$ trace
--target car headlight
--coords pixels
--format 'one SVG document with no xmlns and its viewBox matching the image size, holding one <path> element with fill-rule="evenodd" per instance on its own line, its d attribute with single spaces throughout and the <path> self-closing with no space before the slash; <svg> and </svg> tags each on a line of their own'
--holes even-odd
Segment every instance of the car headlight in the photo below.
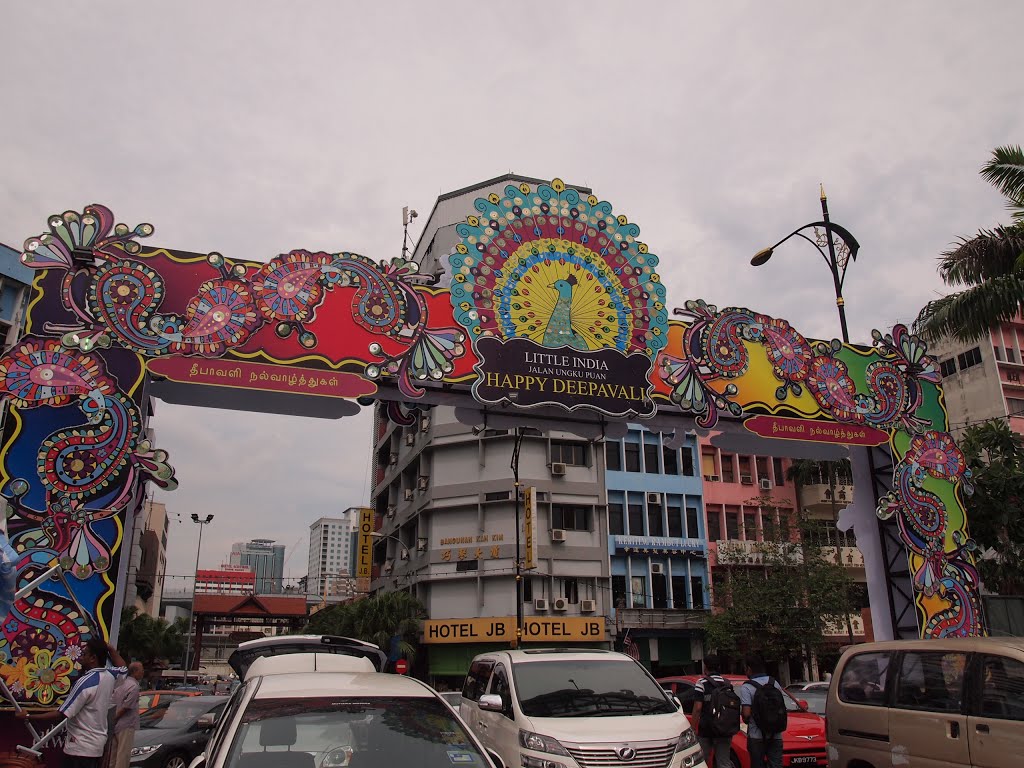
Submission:
<svg viewBox="0 0 1024 768">
<path fill-rule="evenodd" d="M 149 754 L 159 749 L 163 744 L 152 744 L 138 747 L 133 747 L 130 754 L 130 757 L 136 757 Z"/>
<path fill-rule="evenodd" d="M 533 750 L 568 756 L 566 749 L 554 738 L 531 732 L 524 730 L 519 730 L 519 742 L 521 747 Z"/>
<path fill-rule="evenodd" d="M 696 744 L 698 740 L 696 734 L 692 728 L 688 728 L 680 734 L 676 746 L 676 752 L 683 751 L 692 747 Z"/>
</svg>

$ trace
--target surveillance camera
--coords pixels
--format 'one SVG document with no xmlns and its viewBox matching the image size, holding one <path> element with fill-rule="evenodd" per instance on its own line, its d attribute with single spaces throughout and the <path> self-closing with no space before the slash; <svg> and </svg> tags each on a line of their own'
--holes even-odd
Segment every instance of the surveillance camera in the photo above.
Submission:
<svg viewBox="0 0 1024 768">
<path fill-rule="evenodd" d="M 418 213 L 415 209 L 411 209 L 409 214 L 411 219 L 414 218 L 418 217 Z"/>
<path fill-rule="evenodd" d="M 485 427 L 480 425 L 472 427 L 472 432 L 474 436 L 478 436 L 485 431 Z"/>
</svg>

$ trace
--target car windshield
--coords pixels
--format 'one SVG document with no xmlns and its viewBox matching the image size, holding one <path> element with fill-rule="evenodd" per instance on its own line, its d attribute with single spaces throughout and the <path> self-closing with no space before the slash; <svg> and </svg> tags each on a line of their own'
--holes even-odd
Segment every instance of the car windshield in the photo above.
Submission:
<svg viewBox="0 0 1024 768">
<path fill-rule="evenodd" d="M 827 691 L 815 689 L 794 693 L 797 699 L 806 701 L 808 705 L 808 711 L 817 714 L 825 714 L 825 708 L 827 697 Z"/>
<path fill-rule="evenodd" d="M 231 747 L 225 768 L 262 768 L 266 766 L 285 768 L 384 768 L 415 765 L 419 768 L 451 768 L 463 765 L 473 768 L 487 768 L 489 764 L 463 726 L 440 701 L 432 697 L 383 698 L 379 697 L 349 698 L 336 696 L 312 698 L 274 698 L 253 700 L 246 710 Z"/>
<path fill-rule="evenodd" d="M 176 697 L 166 704 L 161 700 L 160 705 L 141 714 L 139 720 L 139 729 L 154 729 L 183 730 L 191 727 L 200 716 L 215 709 L 216 705 L 209 700 L 196 697 Z"/>
<path fill-rule="evenodd" d="M 523 662 L 513 665 L 513 673 L 521 709 L 527 717 L 588 717 L 641 715 L 677 712 L 676 708 L 659 685 L 648 677 L 633 661 L 610 659 L 560 660 Z"/>
</svg>

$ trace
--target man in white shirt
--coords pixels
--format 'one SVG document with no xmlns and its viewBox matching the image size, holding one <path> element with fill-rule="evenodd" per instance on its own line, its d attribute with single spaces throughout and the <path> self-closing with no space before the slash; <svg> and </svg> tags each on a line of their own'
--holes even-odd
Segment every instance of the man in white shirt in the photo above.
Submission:
<svg viewBox="0 0 1024 768">
<path fill-rule="evenodd" d="M 63 753 L 62 768 L 100 768 L 105 745 L 107 740 L 108 712 L 115 681 L 128 673 L 123 659 L 114 647 L 97 638 L 92 638 L 85 644 L 80 660 L 82 673 L 58 710 L 30 714 L 23 710 L 18 717 L 39 721 L 67 720 L 66 737 Z M 114 667 L 106 667 L 108 656 Z"/>
</svg>

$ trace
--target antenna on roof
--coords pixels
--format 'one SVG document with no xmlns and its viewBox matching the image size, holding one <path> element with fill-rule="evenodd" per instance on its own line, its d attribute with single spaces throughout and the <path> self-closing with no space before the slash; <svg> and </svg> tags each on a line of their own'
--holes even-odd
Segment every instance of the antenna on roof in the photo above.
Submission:
<svg viewBox="0 0 1024 768">
<path fill-rule="evenodd" d="M 404 206 L 402 210 L 403 226 L 403 236 L 402 255 L 403 261 L 406 257 L 408 252 L 408 227 L 412 220 L 418 217 L 418 213 L 415 209 L 411 209 L 407 206 Z"/>
</svg>

